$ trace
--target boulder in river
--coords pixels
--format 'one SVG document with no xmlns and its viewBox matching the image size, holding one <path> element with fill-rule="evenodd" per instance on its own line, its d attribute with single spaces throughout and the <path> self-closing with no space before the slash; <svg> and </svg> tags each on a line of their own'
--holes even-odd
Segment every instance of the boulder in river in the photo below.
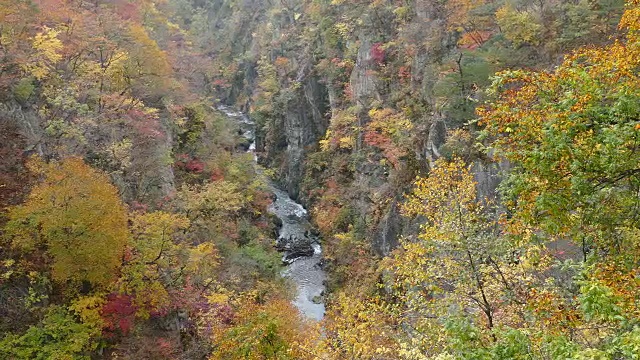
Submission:
<svg viewBox="0 0 640 360">
<path fill-rule="evenodd" d="M 304 252 L 288 253 L 288 252 L 283 256 L 282 261 L 284 265 L 290 265 L 300 258 L 303 258 L 308 257 L 313 255 L 313 250 L 309 251 L 311 252 Z"/>
<path fill-rule="evenodd" d="M 308 242 L 294 242 L 287 244 L 288 246 L 286 247 L 285 254 L 283 257 L 283 261 L 285 264 L 289 264 L 293 263 L 296 259 L 303 257 L 309 257 L 314 255 L 315 251 L 313 247 L 311 242 L 307 241 Z"/>
</svg>

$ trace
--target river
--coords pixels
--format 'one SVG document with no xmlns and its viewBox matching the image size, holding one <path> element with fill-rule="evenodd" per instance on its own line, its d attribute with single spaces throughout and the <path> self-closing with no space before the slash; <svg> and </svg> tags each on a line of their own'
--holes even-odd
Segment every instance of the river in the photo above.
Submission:
<svg viewBox="0 0 640 360">
<path fill-rule="evenodd" d="M 274 200 L 267 210 L 279 219 L 282 224 L 275 246 L 283 253 L 283 263 L 287 265 L 280 275 L 292 281 L 298 291 L 293 303 L 305 317 L 319 321 L 324 317 L 325 307 L 323 302 L 324 284 L 326 275 L 321 265 L 322 259 L 322 251 L 320 240 L 310 222 L 308 213 L 304 207 L 289 197 L 287 193 L 270 180 L 266 179 L 269 189 L 274 195 Z M 257 166 L 257 156 L 255 152 L 255 125 L 247 115 L 224 106 L 219 106 L 218 109 L 239 124 L 242 134 L 250 143 L 247 151 L 252 153 Z"/>
</svg>

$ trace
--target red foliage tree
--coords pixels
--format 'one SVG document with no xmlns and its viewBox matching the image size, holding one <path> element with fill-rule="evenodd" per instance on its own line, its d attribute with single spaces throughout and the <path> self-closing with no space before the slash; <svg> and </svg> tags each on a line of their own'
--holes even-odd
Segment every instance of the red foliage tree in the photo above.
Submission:
<svg viewBox="0 0 640 360">
<path fill-rule="evenodd" d="M 190 172 L 197 173 L 201 173 L 204 171 L 205 165 L 202 161 L 196 158 L 189 160 L 185 165 L 186 170 Z"/>
<path fill-rule="evenodd" d="M 386 54 L 382 43 L 374 43 L 370 51 L 371 58 L 374 63 L 379 64 L 383 63 L 385 60 Z"/>
<path fill-rule="evenodd" d="M 131 296 L 118 294 L 111 294 L 107 296 L 107 301 L 102 308 L 102 316 L 105 324 L 103 330 L 105 336 L 111 338 L 120 335 L 127 335 L 132 328 L 135 320 L 136 308 L 133 304 Z"/>
</svg>

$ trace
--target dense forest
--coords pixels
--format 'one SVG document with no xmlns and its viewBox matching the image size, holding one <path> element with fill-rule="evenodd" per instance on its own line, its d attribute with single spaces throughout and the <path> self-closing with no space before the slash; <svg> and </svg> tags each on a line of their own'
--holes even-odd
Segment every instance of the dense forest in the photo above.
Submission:
<svg viewBox="0 0 640 360">
<path fill-rule="evenodd" d="M 640 0 L 0 0 L 0 359 L 371 359 L 522 359 L 640 359 Z M 283 223 L 272 207 L 284 195 L 304 205 L 313 228 L 304 230 L 304 238 L 321 239 L 325 290 L 311 300 L 327 309 L 320 321 L 308 317 L 295 300 L 300 288 L 288 275 L 296 260 L 279 245 Z"/>
</svg>

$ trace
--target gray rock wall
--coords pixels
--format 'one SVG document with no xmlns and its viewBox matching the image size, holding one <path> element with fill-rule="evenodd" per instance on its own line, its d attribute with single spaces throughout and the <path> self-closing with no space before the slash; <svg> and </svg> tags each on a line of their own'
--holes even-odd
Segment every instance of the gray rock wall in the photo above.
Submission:
<svg viewBox="0 0 640 360">
<path fill-rule="evenodd" d="M 292 198 L 297 199 L 299 195 L 300 185 L 303 174 L 305 155 L 309 148 L 315 145 L 325 134 L 329 121 L 329 101 L 326 87 L 314 76 L 308 76 L 303 82 L 302 86 L 295 90 L 294 95 L 287 105 L 283 121 L 286 143 L 284 164 L 285 168 L 283 182 L 286 189 Z"/>
</svg>

